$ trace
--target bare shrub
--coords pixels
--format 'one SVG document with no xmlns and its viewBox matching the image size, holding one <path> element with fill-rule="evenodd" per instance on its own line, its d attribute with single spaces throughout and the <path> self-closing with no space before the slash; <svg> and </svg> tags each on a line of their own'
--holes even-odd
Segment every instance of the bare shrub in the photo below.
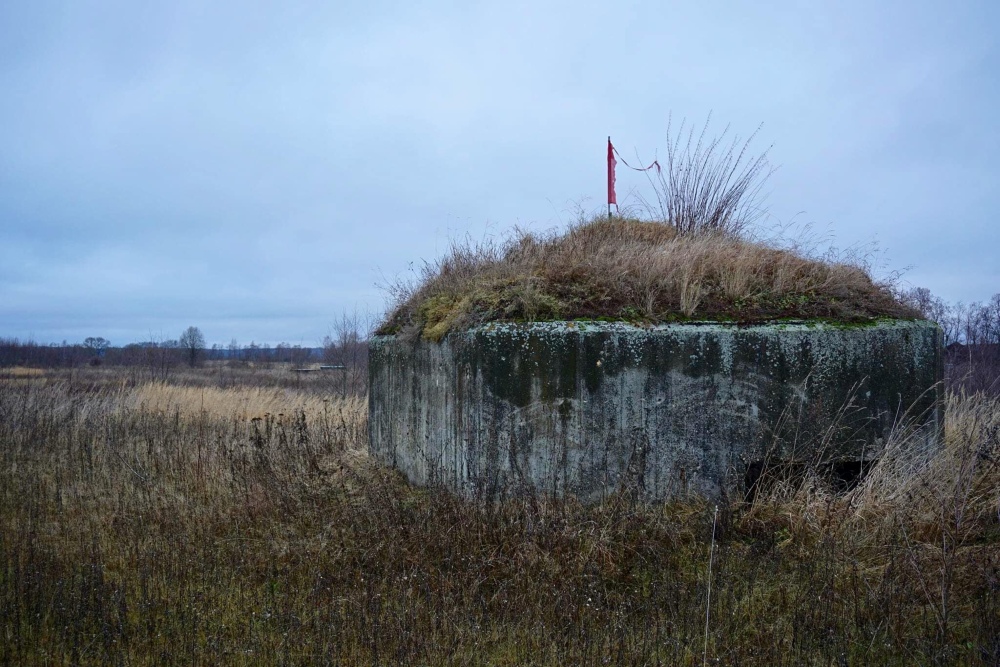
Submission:
<svg viewBox="0 0 1000 667">
<path fill-rule="evenodd" d="M 331 387 L 343 397 L 351 395 L 358 396 L 367 394 L 368 366 L 368 339 L 374 326 L 375 318 L 368 312 L 361 312 L 356 309 L 351 312 L 343 312 L 339 318 L 335 320 L 331 328 L 331 333 L 323 338 L 323 360 L 325 364 L 340 367 L 335 369 L 336 377 L 330 381 Z"/>
<path fill-rule="evenodd" d="M 709 232 L 739 235 L 765 214 L 762 188 L 774 170 L 767 161 L 768 150 L 753 156 L 750 147 L 761 127 L 743 141 L 736 135 L 728 142 L 729 125 L 715 138 L 708 139 L 710 115 L 696 137 L 694 125 L 686 128 L 683 120 L 675 136 L 671 133 L 672 120 L 667 124 L 668 143 L 665 169 L 650 177 L 656 199 L 655 207 L 661 219 L 672 226 L 681 234 Z"/>
</svg>

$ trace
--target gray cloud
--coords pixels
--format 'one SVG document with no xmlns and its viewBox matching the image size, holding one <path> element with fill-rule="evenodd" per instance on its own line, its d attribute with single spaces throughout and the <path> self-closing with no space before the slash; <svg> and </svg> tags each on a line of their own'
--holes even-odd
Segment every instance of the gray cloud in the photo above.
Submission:
<svg viewBox="0 0 1000 667">
<path fill-rule="evenodd" d="M 998 51 L 993 34 L 1000 12 L 993 4 L 873 3 L 856 1 L 734 7 L 734 3 L 440 3 L 337 6 L 333 3 L 165 3 L 155 8 L 129 3 L 38 3 L 0 6 L 0 213 L 0 335 L 33 336 L 47 342 L 102 334 L 120 344 L 154 335 L 174 338 L 189 323 L 202 327 L 210 341 L 317 342 L 343 309 L 383 307 L 375 282 L 440 253 L 451 237 L 500 233 L 515 224 L 543 229 L 567 223 L 575 202 L 599 209 L 604 193 L 603 139 L 610 133 L 623 153 L 649 158 L 665 149 L 667 114 L 700 122 L 709 114 L 744 137 L 764 122 L 758 147 L 773 144 L 772 221 L 806 221 L 833 232 L 839 247 L 879 241 L 889 267 L 912 267 L 905 278 L 951 299 L 981 300 L 1000 290 L 997 176 Z M 621 173 L 620 188 L 650 194 L 642 175 Z"/>
</svg>

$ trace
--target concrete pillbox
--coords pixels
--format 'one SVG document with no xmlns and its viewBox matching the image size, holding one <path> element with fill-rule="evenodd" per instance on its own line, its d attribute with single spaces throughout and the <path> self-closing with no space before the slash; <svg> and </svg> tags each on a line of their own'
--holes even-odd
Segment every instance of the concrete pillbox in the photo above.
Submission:
<svg viewBox="0 0 1000 667">
<path fill-rule="evenodd" d="M 573 495 L 590 502 L 622 489 L 650 500 L 692 492 L 712 497 L 744 488 L 749 470 L 765 461 L 872 461 L 879 456 L 893 424 L 907 416 L 918 431 L 916 441 L 934 447 L 941 437 L 942 356 L 940 328 L 927 321 L 884 320 L 862 326 L 809 322 L 745 326 L 709 323 L 642 327 L 619 323 L 589 322 L 497 323 L 447 335 L 440 343 L 382 335 L 370 341 L 370 451 L 377 460 L 400 469 L 413 484 L 442 484 L 466 496 L 500 497 L 513 494 Z"/>
</svg>

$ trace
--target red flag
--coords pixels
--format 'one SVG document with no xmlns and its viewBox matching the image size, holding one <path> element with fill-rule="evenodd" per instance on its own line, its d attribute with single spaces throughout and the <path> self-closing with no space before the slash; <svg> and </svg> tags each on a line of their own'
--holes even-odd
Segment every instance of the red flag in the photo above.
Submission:
<svg viewBox="0 0 1000 667">
<path fill-rule="evenodd" d="M 608 155 L 607 159 L 608 179 L 608 205 L 614 204 L 617 206 L 615 187 L 615 171 L 616 161 L 614 157 L 614 149 L 609 136 L 608 139 Z"/>
</svg>

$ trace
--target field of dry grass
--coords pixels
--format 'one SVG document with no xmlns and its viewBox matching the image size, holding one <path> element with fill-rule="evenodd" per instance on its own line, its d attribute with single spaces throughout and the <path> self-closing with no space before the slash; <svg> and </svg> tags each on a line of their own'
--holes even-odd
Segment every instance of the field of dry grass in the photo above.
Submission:
<svg viewBox="0 0 1000 667">
<path fill-rule="evenodd" d="M 179 413 L 185 415 L 203 415 L 217 419 L 233 419 L 242 420 L 269 415 L 279 418 L 301 413 L 310 423 L 333 418 L 340 421 L 356 422 L 364 418 L 366 406 L 362 397 L 353 396 L 324 398 L 321 394 L 300 392 L 274 387 L 241 386 L 236 388 L 199 387 L 183 386 L 162 382 L 142 383 L 128 392 L 128 400 L 123 402 L 133 409 L 154 410 Z"/>
<path fill-rule="evenodd" d="M 914 457 L 903 430 L 863 484 L 847 495 L 835 495 L 817 479 L 775 488 L 752 502 L 714 508 L 696 498 L 648 507 L 617 497 L 595 507 L 544 498 L 478 505 L 440 491 L 409 488 L 397 475 L 372 465 L 365 454 L 366 414 L 362 398 L 344 400 L 281 388 L 186 386 L 138 383 L 105 371 L 88 377 L 51 374 L 0 378 L 0 665 L 336 664 L 645 665 L 829 665 L 998 664 L 1000 660 L 1000 405 L 995 398 L 953 395 L 948 399 L 946 447 Z"/>
<path fill-rule="evenodd" d="M 185 364 L 164 368 L 141 365 L 106 365 L 50 370 L 34 368 L 0 368 L 0 378 L 22 377 L 47 375 L 71 381 L 80 386 L 88 384 L 97 388 L 112 383 L 134 386 L 150 383 L 158 383 L 181 387 L 245 390 L 283 390 L 296 395 L 312 395 L 324 397 L 343 397 L 353 393 L 363 393 L 367 377 L 367 368 L 363 365 L 352 367 L 345 373 L 338 370 L 327 372 L 297 373 L 293 370 L 298 365 L 283 362 L 257 363 L 210 361 L 193 368 Z"/>
</svg>

